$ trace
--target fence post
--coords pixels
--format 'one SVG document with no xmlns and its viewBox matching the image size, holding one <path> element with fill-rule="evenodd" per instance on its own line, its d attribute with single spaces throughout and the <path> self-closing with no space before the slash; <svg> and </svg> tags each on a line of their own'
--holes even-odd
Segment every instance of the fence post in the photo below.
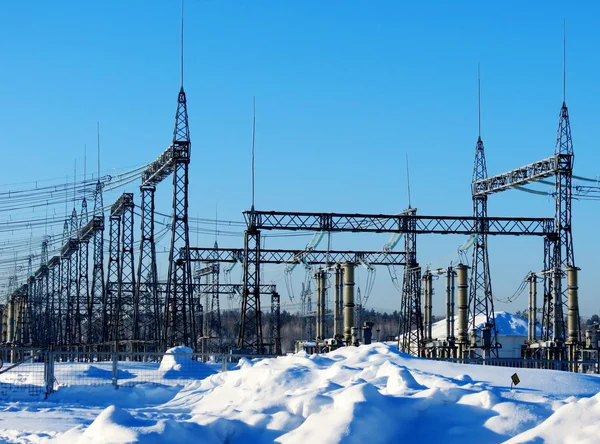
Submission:
<svg viewBox="0 0 600 444">
<path fill-rule="evenodd" d="M 224 372 L 228 371 L 227 370 L 227 354 L 223 353 L 222 356 L 222 367 L 221 371 Z"/>
<path fill-rule="evenodd" d="M 46 400 L 53 391 L 54 383 L 55 379 L 54 374 L 54 348 L 53 344 L 49 344 L 49 349 L 46 354 L 46 357 L 44 369 L 45 373 L 44 377 L 46 389 L 45 398 Z"/>
<path fill-rule="evenodd" d="M 114 352 L 112 355 L 112 383 L 115 389 L 118 389 L 118 352 Z"/>
</svg>

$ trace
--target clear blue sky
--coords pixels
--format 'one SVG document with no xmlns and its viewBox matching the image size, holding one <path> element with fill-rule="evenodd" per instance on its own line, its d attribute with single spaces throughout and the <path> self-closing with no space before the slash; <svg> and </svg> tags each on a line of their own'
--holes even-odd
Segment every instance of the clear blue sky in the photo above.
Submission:
<svg viewBox="0 0 600 444">
<path fill-rule="evenodd" d="M 553 154 L 562 95 L 562 18 L 567 20 L 567 103 L 571 113 L 576 175 L 593 177 L 600 173 L 597 134 L 600 66 L 595 56 L 600 38 L 597 21 L 600 6 L 591 0 L 566 7 L 564 1 L 530 2 L 274 1 L 186 1 L 185 84 L 188 98 L 192 144 L 190 215 L 213 219 L 217 203 L 219 219 L 238 220 L 250 203 L 250 150 L 253 95 L 257 101 L 257 209 L 394 213 L 407 207 L 405 156 L 409 157 L 413 206 L 426 215 L 469 215 L 472 211 L 470 184 L 477 133 L 477 62 L 482 64 L 482 132 L 490 174 L 502 172 Z M 64 178 L 72 174 L 75 157 L 81 166 L 84 144 L 88 145 L 88 174 L 95 166 L 96 121 L 101 124 L 102 170 L 122 170 L 152 161 L 170 143 L 179 81 L 179 1 L 44 1 L 0 2 L 0 144 L 3 156 L 0 183 L 5 191 L 17 182 Z M 543 253 L 541 239 L 492 238 L 489 246 L 494 294 L 501 299 L 511 295 L 529 270 L 541 270 Z M 574 202 L 575 257 L 581 272 L 581 305 L 583 316 L 600 311 L 594 279 L 598 267 L 596 221 L 600 202 Z M 553 217 L 553 203 L 544 197 L 513 191 L 490 197 L 489 215 Z M 446 266 L 466 238 L 459 236 L 419 236 L 419 263 Z M 399 295 L 393 292 L 386 269 L 381 269 L 369 306 L 399 309 Z M 387 236 L 332 236 L 333 248 L 380 249 Z M 266 240 L 268 247 L 302 247 L 311 237 Z M 169 213 L 171 187 L 165 182 L 158 192 L 158 211 Z M 242 247 L 242 237 L 220 235 L 220 246 Z M 512 305 L 496 304 L 497 309 L 517 310 L 527 307 L 525 294 Z M 279 282 L 286 298 L 280 270 L 265 270 L 265 279 Z M 433 313 L 442 313 L 443 289 L 438 286 Z M 199 245 L 211 246 L 215 235 L 199 235 Z M 297 288 L 303 278 L 301 271 L 293 278 Z M 129 187 L 139 203 L 137 183 Z M 30 234 L 20 231 L 11 236 L 27 238 Z"/>
</svg>

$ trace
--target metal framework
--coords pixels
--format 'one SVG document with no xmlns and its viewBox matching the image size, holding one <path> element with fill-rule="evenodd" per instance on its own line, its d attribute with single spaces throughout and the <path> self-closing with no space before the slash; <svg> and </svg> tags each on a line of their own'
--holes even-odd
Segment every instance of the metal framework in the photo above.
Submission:
<svg viewBox="0 0 600 444">
<path fill-rule="evenodd" d="M 160 337 L 160 303 L 157 288 L 157 274 L 156 251 L 154 232 L 155 225 L 154 220 L 154 194 L 156 189 L 154 185 L 140 186 L 141 197 L 141 226 L 140 253 L 137 278 L 138 284 L 137 295 L 140 303 L 136 307 L 136 330 L 134 334 L 134 339 L 144 339 L 150 341 L 158 341 Z"/>
<path fill-rule="evenodd" d="M 301 230 L 339 232 L 366 232 L 389 233 L 412 232 L 418 234 L 458 234 L 469 235 L 475 233 L 477 222 L 483 225 L 482 230 L 491 235 L 533 235 L 542 236 L 554 232 L 554 220 L 549 218 L 505 217 L 488 217 L 483 220 L 470 216 L 453 216 L 389 215 L 326 213 L 284 212 L 276 211 L 243 211 L 249 227 L 253 226 L 258 230 L 287 230 L 296 231 Z M 410 219 L 415 219 L 414 225 L 409 223 Z"/>
<path fill-rule="evenodd" d="M 556 156 L 552 156 L 515 169 L 508 172 L 488 177 L 485 167 L 485 159 L 483 155 L 483 144 L 479 138 L 477 145 L 477 152 L 479 152 L 479 146 L 481 143 L 481 148 L 483 164 L 483 168 L 474 171 L 472 190 L 473 196 L 485 196 L 502 191 L 535 182 L 554 175 L 558 169 Z M 478 167 L 476 156 L 476 168 Z"/>
<path fill-rule="evenodd" d="M 262 334 L 262 316 L 260 304 L 260 294 L 259 290 L 260 284 L 260 233 L 253 221 L 252 213 L 249 217 L 249 225 L 244 236 L 244 245 L 243 266 L 244 270 L 240 328 L 238 339 L 238 347 L 242 350 L 262 354 L 264 354 Z"/>
<path fill-rule="evenodd" d="M 94 198 L 94 216 L 91 222 L 92 226 L 92 230 L 87 230 L 90 222 L 84 227 L 82 236 L 86 237 L 88 232 L 93 231 L 93 256 L 92 285 L 88 309 L 88 315 L 89 319 L 88 328 L 88 337 L 90 343 L 97 343 L 104 339 L 103 333 L 104 329 L 104 321 L 106 317 L 106 298 L 104 274 L 104 231 L 105 225 L 104 220 L 103 207 L 102 184 L 98 180 L 96 187 Z"/>
<path fill-rule="evenodd" d="M 248 227 L 245 232 L 244 265 L 244 291 L 242 297 L 242 315 L 239 343 L 255 353 L 263 353 L 262 340 L 260 304 L 260 298 L 255 289 L 260 283 L 260 266 L 261 261 L 260 238 L 260 230 L 303 230 L 333 232 L 366 232 L 420 234 L 456 234 L 521 235 L 546 236 L 554 231 L 553 219 L 544 218 L 533 218 L 438 216 L 423 216 L 404 212 L 397 215 L 380 215 L 366 214 L 259 211 L 253 209 L 244 213 Z M 414 319 L 417 325 L 420 311 L 415 305 L 416 297 L 412 297 L 414 306 L 409 310 L 405 303 L 404 313 L 414 313 L 418 316 Z M 406 294 L 413 294 L 420 286 L 420 279 L 414 279 L 409 280 L 416 284 L 406 290 Z M 330 263 L 336 262 L 332 257 Z"/>
<path fill-rule="evenodd" d="M 187 257 L 178 257 L 177 253 L 181 247 L 189 247 L 188 203 L 189 166 L 191 150 L 186 95 L 182 84 L 179 92 L 172 144 L 153 162 L 146 169 L 142 174 L 142 187 L 154 187 L 173 173 L 173 213 L 171 239 L 169 254 L 169 265 L 161 340 L 162 349 L 176 345 L 188 345 L 195 349 L 197 337 L 196 333 L 192 284 L 191 266 Z M 146 234 L 153 237 L 153 232 Z M 147 218 L 148 214 L 143 215 Z"/>
<path fill-rule="evenodd" d="M 271 320 L 270 339 L 273 348 L 271 353 L 278 355 L 282 354 L 281 343 L 281 329 L 280 306 L 280 296 L 278 292 L 273 292 L 271 298 Z"/>
<path fill-rule="evenodd" d="M 90 301 L 88 272 L 89 266 L 89 237 L 83 237 L 82 228 L 88 224 L 88 214 L 87 201 L 84 196 L 82 203 L 77 234 L 77 238 L 79 243 L 78 258 L 77 295 L 75 310 L 75 323 L 78 327 L 78 332 L 77 343 L 89 343 L 90 322 L 89 311 Z"/>
<path fill-rule="evenodd" d="M 121 215 L 114 213 L 111 208 L 111 213 L 109 219 L 109 255 L 106 286 L 106 295 L 104 311 L 103 328 L 103 343 L 110 340 L 115 341 L 116 326 L 115 328 L 116 313 L 115 311 L 119 285 L 120 253 L 120 247 L 121 237 L 120 233 L 121 227 Z"/>
<path fill-rule="evenodd" d="M 359 251 L 347 250 L 343 251 L 337 250 L 298 250 L 276 249 L 260 249 L 259 262 L 263 264 L 290 264 L 301 263 L 307 265 L 324 265 L 328 263 L 367 263 L 373 265 L 406 265 L 406 253 L 391 251 Z M 244 260 L 244 250 L 227 248 L 206 248 L 190 247 L 189 252 L 190 262 L 204 262 L 211 261 L 225 263 L 237 263 Z M 185 255 L 186 251 L 182 250 L 181 255 Z"/>
<path fill-rule="evenodd" d="M 488 177 L 485 169 L 473 177 L 472 190 L 474 202 L 482 202 L 491 194 L 531 183 L 555 175 L 555 212 L 552 230 L 546 234 L 544 245 L 544 298 L 542 322 L 542 341 L 551 341 L 560 346 L 565 344 L 567 338 L 564 323 L 564 308 L 566 301 L 566 287 L 563 282 L 565 276 L 564 269 L 575 266 L 572 230 L 572 173 L 574 156 L 568 109 L 564 100 L 559 115 L 559 121 L 554 155 L 547 158 L 499 175 Z M 577 343 L 581 341 L 581 333 L 578 327 L 575 335 Z"/>
<path fill-rule="evenodd" d="M 574 157 L 568 109 L 564 100 L 560 110 L 555 151 L 557 166 L 555 181 L 555 230 L 558 234 L 558 240 L 548 243 L 551 247 L 549 254 L 552 262 L 548 270 L 553 270 L 552 274 L 546 274 L 544 287 L 550 290 L 545 297 L 545 304 L 549 313 L 554 307 L 553 341 L 559 344 L 567 343 L 566 332 L 564 324 L 563 307 L 567 300 L 567 286 L 563 284 L 564 269 L 575 266 L 572 231 L 572 170 Z M 581 342 L 581 335 L 579 325 L 577 325 L 576 337 L 571 339 L 577 342 Z M 549 324 L 545 330 L 550 331 Z M 579 315 L 577 306 L 577 317 Z"/>
<path fill-rule="evenodd" d="M 480 344 L 482 348 L 491 350 L 493 355 L 497 357 L 496 329 L 491 279 L 490 272 L 486 224 L 487 216 L 487 194 L 475 194 L 476 187 L 472 186 L 473 215 L 476 219 L 475 241 L 473 245 L 473 251 L 469 290 L 469 299 L 468 304 L 469 310 L 468 319 L 470 331 L 476 331 L 476 317 L 482 315 L 485 319 L 486 328 L 489 328 L 492 334 L 490 343 Z M 487 170 L 483 140 L 479 137 L 477 142 L 472 180 L 473 184 L 487 177 Z M 474 346 L 472 353 L 477 353 Z"/>
<path fill-rule="evenodd" d="M 115 329 L 114 339 L 119 341 L 134 339 L 134 332 L 136 328 L 134 324 L 137 301 L 135 280 L 134 241 L 133 237 L 134 227 L 134 205 L 132 193 L 123 193 L 111 209 L 111 217 L 116 216 L 120 216 L 121 224 L 120 232 L 121 236 L 120 246 L 121 250 L 118 271 L 118 279 L 117 298 L 115 303 L 113 324 Z"/>
<path fill-rule="evenodd" d="M 48 263 L 49 273 L 49 295 L 47 303 L 49 310 L 47 313 L 48 343 L 59 344 L 60 315 L 59 304 L 61 289 L 61 265 L 60 256 L 53 256 Z"/>
<path fill-rule="evenodd" d="M 407 223 L 405 227 L 405 242 L 406 260 L 404 268 L 404 278 L 402 292 L 399 330 L 399 349 L 404 352 L 414 355 L 420 355 L 422 350 L 423 330 L 423 318 L 421 308 L 421 269 L 417 261 L 416 254 L 416 232 L 415 234 L 416 219 L 412 217 L 406 221 Z M 416 216 L 416 209 L 410 209 L 405 214 L 412 216 Z"/>
</svg>

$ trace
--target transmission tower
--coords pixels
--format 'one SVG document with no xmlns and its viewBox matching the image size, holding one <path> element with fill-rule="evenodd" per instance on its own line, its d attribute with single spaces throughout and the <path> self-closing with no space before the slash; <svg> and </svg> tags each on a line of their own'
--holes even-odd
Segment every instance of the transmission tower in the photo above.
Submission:
<svg viewBox="0 0 600 444">
<path fill-rule="evenodd" d="M 65 327 L 66 323 L 66 310 L 68 294 L 68 289 L 70 270 L 70 259 L 64 250 L 64 246 L 68 244 L 69 236 L 69 229 L 68 220 L 65 220 L 63 228 L 63 246 L 60 253 L 60 291 L 57 300 L 57 324 L 58 328 L 57 335 L 57 344 L 63 345 L 67 344 Z"/>
<path fill-rule="evenodd" d="M 115 210 L 121 215 L 121 240 L 120 244 L 121 250 L 118 271 L 118 280 L 117 299 L 115 307 L 115 315 L 114 324 L 116 329 L 115 340 L 132 340 L 135 329 L 134 324 L 134 313 L 137 300 L 136 294 L 134 257 L 134 205 L 132 193 L 123 193 L 117 204 L 120 207 Z"/>
<path fill-rule="evenodd" d="M 399 343 L 399 349 L 403 352 L 418 356 L 421 352 L 423 335 L 423 319 L 421 307 L 421 269 L 417 261 L 416 254 L 416 235 L 415 231 L 416 221 L 409 216 L 416 216 L 416 208 L 409 208 L 405 213 L 408 217 L 405 221 L 406 225 L 403 229 L 405 240 L 406 263 L 404 267 L 404 278 L 402 294 L 400 320 Z"/>
<path fill-rule="evenodd" d="M 103 325 L 106 307 L 106 299 L 104 275 L 104 220 L 103 207 L 102 184 L 98 179 L 94 195 L 94 219 L 97 225 L 93 239 L 94 246 L 93 257 L 92 284 L 90 303 L 88 309 L 89 325 L 88 335 L 90 343 L 97 343 L 106 340 L 103 333 Z"/>
<path fill-rule="evenodd" d="M 187 252 L 189 247 L 188 201 L 189 167 L 191 150 L 186 95 L 182 84 L 178 97 L 173 140 L 170 150 L 173 173 L 173 214 L 168 276 L 166 291 L 163 343 L 165 347 L 172 347 L 178 345 L 187 345 L 195 349 L 197 340 L 196 333 L 193 298 L 191 266 Z M 182 248 L 186 253 L 182 258 L 178 255 Z"/>
<path fill-rule="evenodd" d="M 48 314 L 48 323 L 49 343 L 60 344 L 60 333 L 61 323 L 59 303 L 61 296 L 61 262 L 59 256 L 55 256 L 50 260 L 49 267 L 49 290 L 50 294 L 49 301 L 50 310 Z"/>
<path fill-rule="evenodd" d="M 485 319 L 485 331 L 489 333 L 489 341 L 487 334 L 480 345 L 483 350 L 491 349 L 493 354 L 497 357 L 496 329 L 489 264 L 487 226 L 485 220 L 487 216 L 487 207 L 488 195 L 476 195 L 476 189 L 472 186 L 473 215 L 475 219 L 473 253 L 469 290 L 469 327 L 472 331 L 476 331 L 476 317 L 482 314 Z M 480 78 L 478 69 L 478 138 L 476 146 L 472 183 L 488 177 L 484 147 L 481 137 L 481 109 Z"/>
<path fill-rule="evenodd" d="M 219 296 L 220 296 L 219 288 L 220 278 L 220 265 L 218 262 L 218 254 L 215 252 L 212 258 L 215 261 L 211 264 L 213 268 L 212 272 L 209 276 L 211 280 L 212 288 L 212 298 L 210 308 L 211 318 L 210 316 L 211 326 L 211 332 L 210 337 L 216 339 L 215 343 L 213 347 L 219 353 L 223 352 L 223 333 L 221 321 L 220 304 Z M 214 249 L 218 248 L 218 244 L 215 240 Z"/>
<path fill-rule="evenodd" d="M 142 185 L 140 189 L 141 195 L 141 224 L 140 255 L 138 269 L 138 293 L 139 303 L 136 307 L 136 331 L 133 339 L 144 339 L 156 343 L 160 337 L 159 303 L 157 287 L 157 274 L 156 251 L 154 233 L 155 225 L 154 216 L 155 212 L 154 205 L 154 196 L 156 188 L 154 185 Z"/>
<path fill-rule="evenodd" d="M 38 331 L 37 344 L 43 346 L 47 346 L 50 340 L 50 334 L 49 330 L 50 326 L 50 320 L 49 316 L 52 312 L 52 307 L 50 303 L 49 284 L 48 251 L 49 237 L 44 237 L 41 247 L 39 274 L 36 274 L 37 284 L 37 294 L 36 298 L 38 302 L 40 311 L 35 322 L 39 324 Z"/>
<path fill-rule="evenodd" d="M 78 304 L 78 277 L 79 273 L 78 262 L 78 229 L 79 227 L 77 213 L 74 206 L 71 216 L 70 221 L 69 239 L 63 249 L 64 253 L 68 256 L 67 296 L 66 299 L 67 303 L 65 331 L 65 339 L 67 343 L 72 345 L 81 343 L 81 325 L 79 316 L 76 312 Z"/>
<path fill-rule="evenodd" d="M 555 229 L 556 235 L 546 237 L 545 242 L 545 261 L 543 323 L 543 340 L 551 340 L 560 345 L 565 343 L 566 337 L 563 308 L 566 301 L 567 287 L 563 284 L 564 270 L 568 267 L 575 267 L 572 230 L 572 173 L 574 156 L 568 109 L 564 100 L 560 110 L 555 153 L 557 169 L 555 179 Z M 573 342 L 581 340 L 580 328 L 573 332 L 569 332 L 569 341 Z"/>
<path fill-rule="evenodd" d="M 106 301 L 103 316 L 103 342 L 115 339 L 114 335 L 116 331 L 114 324 L 116 313 L 116 305 L 119 282 L 120 256 L 120 241 L 121 219 L 120 214 L 115 213 L 111 207 L 111 212 L 109 220 L 109 255 L 107 276 L 106 289 Z"/>
<path fill-rule="evenodd" d="M 77 297 L 75 311 L 75 321 L 80 329 L 79 343 L 84 342 L 88 344 L 92 341 L 89 335 L 91 318 L 89 316 L 88 308 L 90 304 L 89 281 L 88 277 L 89 261 L 89 239 L 78 236 L 79 247 L 78 251 L 79 257 L 78 259 L 79 267 L 77 287 Z M 88 221 L 88 216 L 87 201 L 84 195 L 82 202 L 81 213 L 79 221 L 79 225 L 78 232 L 81 233 L 81 229 L 87 225 Z M 85 342 L 81 339 L 85 333 Z"/>
</svg>

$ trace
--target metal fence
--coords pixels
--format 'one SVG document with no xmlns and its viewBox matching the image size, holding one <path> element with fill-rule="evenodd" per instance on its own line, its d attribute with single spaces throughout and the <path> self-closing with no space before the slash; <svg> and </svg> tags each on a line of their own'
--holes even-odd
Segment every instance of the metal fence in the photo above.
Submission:
<svg viewBox="0 0 600 444">
<path fill-rule="evenodd" d="M 30 395 L 37 395 L 46 393 L 46 367 L 43 361 L 43 352 L 37 349 L 11 348 L 9 349 L 0 349 L 0 392 L 0 397 Z"/>
<path fill-rule="evenodd" d="M 566 371 L 580 373 L 591 373 L 600 374 L 600 361 L 575 361 L 553 360 L 540 360 L 516 358 L 493 358 L 483 359 L 461 358 L 433 358 L 434 360 L 439 361 L 455 363 L 501 367 L 507 367 L 533 369 Z"/>
<path fill-rule="evenodd" d="M 143 384 L 170 386 L 184 385 L 190 382 L 202 380 L 212 375 L 235 367 L 241 358 L 255 359 L 274 356 L 268 355 L 211 354 L 193 353 L 80 352 L 5 348 L 0 348 L 0 397 L 47 396 L 53 392 L 66 387 L 79 387 L 102 386 L 115 389 Z"/>
<path fill-rule="evenodd" d="M 0 398 L 13 398 L 32 396 L 49 396 L 52 392 L 68 387 L 79 387 L 102 386 L 109 388 L 131 387 L 141 384 L 149 384 L 165 386 L 176 386 L 202 380 L 212 375 L 235 367 L 241 358 L 252 359 L 256 358 L 275 357 L 271 355 L 213 354 L 191 353 L 103 352 L 46 350 L 26 348 L 0 348 Z M 487 366 L 567 371 L 581 373 L 600 373 L 600 361 L 575 361 L 537 360 L 512 358 L 469 359 L 467 358 L 435 358 L 436 361 Z"/>
</svg>

